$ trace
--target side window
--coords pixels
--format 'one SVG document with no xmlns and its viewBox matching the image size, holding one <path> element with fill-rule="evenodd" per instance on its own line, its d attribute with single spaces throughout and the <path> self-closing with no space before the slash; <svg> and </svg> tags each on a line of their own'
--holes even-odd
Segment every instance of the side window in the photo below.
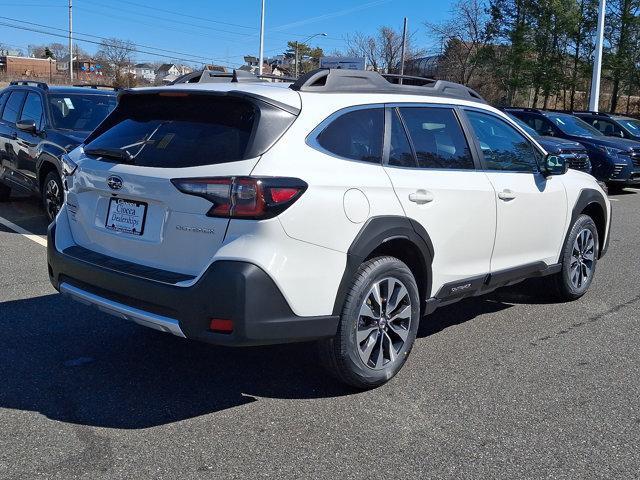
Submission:
<svg viewBox="0 0 640 480">
<path fill-rule="evenodd" d="M 553 136 L 555 132 L 555 127 L 549 122 L 544 118 L 532 115 L 521 115 L 517 118 L 521 118 L 523 120 L 540 135 Z"/>
<path fill-rule="evenodd" d="M 0 112 L 1 112 L 4 106 L 4 105 L 8 98 L 10 93 L 9 92 L 5 92 L 1 95 L 0 96 Z"/>
<path fill-rule="evenodd" d="M 419 168 L 470 169 L 475 169 L 472 157 L 461 127 L 453 110 L 448 108 L 420 107 L 404 107 L 400 110 L 415 150 Z"/>
<path fill-rule="evenodd" d="M 41 130 L 43 121 L 43 106 L 41 98 L 38 94 L 33 92 L 29 92 L 25 101 L 20 118 L 20 120 L 32 120 L 35 122 L 37 130 Z"/>
<path fill-rule="evenodd" d="M 25 95 L 25 91 L 13 91 L 10 95 L 4 108 L 2 116 L 2 120 L 3 120 L 14 125 L 17 121 Z"/>
<path fill-rule="evenodd" d="M 592 125 L 605 135 L 610 136 L 616 135 L 621 136 L 622 131 L 621 128 L 614 124 L 613 122 L 600 119 L 596 119 L 591 121 Z"/>
<path fill-rule="evenodd" d="M 384 108 L 370 108 L 351 111 L 337 117 L 318 135 L 317 141 L 320 146 L 333 154 L 345 158 L 373 163 L 381 163 L 384 123 Z"/>
<path fill-rule="evenodd" d="M 392 114 L 390 138 L 390 147 L 388 164 L 391 166 L 404 167 L 418 167 L 411 149 L 404 127 L 396 109 L 394 109 Z"/>
<path fill-rule="evenodd" d="M 480 145 L 484 157 L 486 168 L 490 170 L 497 170 L 527 172 L 534 172 L 538 170 L 537 163 L 537 152 L 531 143 L 516 130 L 505 122 L 495 116 L 474 111 L 467 111 L 467 115 Z"/>
</svg>

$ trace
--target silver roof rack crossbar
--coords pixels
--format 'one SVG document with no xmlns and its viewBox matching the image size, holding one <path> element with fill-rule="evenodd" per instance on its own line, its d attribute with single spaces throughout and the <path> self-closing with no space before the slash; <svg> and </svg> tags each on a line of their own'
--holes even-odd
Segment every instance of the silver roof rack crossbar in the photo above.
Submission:
<svg viewBox="0 0 640 480">
<path fill-rule="evenodd" d="M 296 80 L 289 77 L 284 77 L 268 74 L 258 75 L 245 70 L 235 69 L 230 72 L 225 72 L 210 70 L 199 70 L 181 76 L 170 83 L 171 85 L 189 83 L 252 83 L 265 82 L 269 79 L 279 80 L 285 82 L 292 82 Z"/>
</svg>

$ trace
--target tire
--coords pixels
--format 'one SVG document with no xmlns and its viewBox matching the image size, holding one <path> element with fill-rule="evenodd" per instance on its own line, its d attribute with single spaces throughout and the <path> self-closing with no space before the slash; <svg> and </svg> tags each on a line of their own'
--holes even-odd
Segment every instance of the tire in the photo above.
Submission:
<svg viewBox="0 0 640 480">
<path fill-rule="evenodd" d="M 0 183 L 0 201 L 5 202 L 3 201 L 8 201 L 10 198 L 11 192 L 11 188 L 8 186 L 4 184 Z"/>
<path fill-rule="evenodd" d="M 403 262 L 393 257 L 386 256 L 374 258 L 365 262 L 359 267 L 345 301 L 336 335 L 332 338 L 318 342 L 321 362 L 333 376 L 345 383 L 360 389 L 374 388 L 387 382 L 402 368 L 413 346 L 418 328 L 420 316 L 420 303 L 418 290 L 415 279 L 409 268 Z M 394 305 L 389 305 L 388 300 L 392 301 Z M 387 292 L 391 290 L 391 297 Z M 387 311 L 388 306 L 392 312 Z"/>
<path fill-rule="evenodd" d="M 589 288 L 595 274 L 600 246 L 597 228 L 591 217 L 584 215 L 580 215 L 574 224 L 566 240 L 562 250 L 562 270 L 553 276 L 553 281 L 555 293 L 558 298 L 565 301 L 573 301 L 583 296 Z"/>
<path fill-rule="evenodd" d="M 42 198 L 43 206 L 48 222 L 51 223 L 55 218 L 55 217 L 62 206 L 64 199 L 64 192 L 62 182 L 59 175 L 56 171 L 50 171 L 46 176 L 43 183 L 42 192 Z"/>
</svg>

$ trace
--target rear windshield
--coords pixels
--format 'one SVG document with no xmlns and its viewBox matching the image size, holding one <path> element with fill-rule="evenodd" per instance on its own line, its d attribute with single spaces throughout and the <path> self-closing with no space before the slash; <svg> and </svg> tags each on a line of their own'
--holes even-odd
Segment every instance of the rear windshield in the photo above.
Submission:
<svg viewBox="0 0 640 480">
<path fill-rule="evenodd" d="M 260 154 L 283 133 L 293 120 L 291 115 L 267 104 L 263 105 L 240 98 L 215 95 L 197 95 L 179 94 L 175 96 L 155 94 L 151 95 L 130 95 L 122 98 L 119 105 L 107 122 L 89 138 L 85 148 L 86 154 L 99 157 L 106 161 L 129 163 L 141 166 L 175 168 L 217 164 L 245 159 Z M 256 134 L 257 124 L 262 117 L 266 117 L 266 125 L 261 135 Z"/>
<path fill-rule="evenodd" d="M 76 131 L 92 131 L 99 125 L 116 106 L 116 95 L 106 95 L 92 94 L 88 95 L 78 94 L 48 94 L 53 126 L 58 129 L 62 129 Z"/>
</svg>

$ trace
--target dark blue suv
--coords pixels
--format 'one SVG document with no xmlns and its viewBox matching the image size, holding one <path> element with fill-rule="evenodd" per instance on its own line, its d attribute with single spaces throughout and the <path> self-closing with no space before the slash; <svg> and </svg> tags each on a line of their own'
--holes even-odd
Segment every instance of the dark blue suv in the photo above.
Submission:
<svg viewBox="0 0 640 480">
<path fill-rule="evenodd" d="M 620 115 L 607 113 L 587 111 L 574 111 L 572 113 L 591 125 L 607 136 L 630 139 L 631 140 L 640 141 L 640 120 Z"/>
<path fill-rule="evenodd" d="M 559 138 L 547 136 L 542 136 L 522 120 L 510 113 L 506 112 L 508 116 L 532 137 L 550 154 L 558 155 L 564 157 L 567 161 L 570 169 L 579 170 L 591 174 L 592 168 L 589 156 L 586 148 L 580 143 L 575 141 Z"/>
<path fill-rule="evenodd" d="M 0 93 L 0 201 L 9 199 L 12 189 L 23 190 L 41 196 L 48 220 L 52 221 L 64 201 L 60 157 L 81 144 L 89 134 L 115 107 L 117 98 L 113 87 L 109 90 L 87 87 L 63 87 L 49 86 L 45 83 L 28 81 L 15 81 Z"/>
<path fill-rule="evenodd" d="M 524 121 L 541 135 L 550 136 L 579 142 L 587 149 L 592 165 L 592 174 L 599 180 L 604 181 L 611 189 L 640 184 L 640 143 L 627 139 L 606 136 L 598 130 L 574 115 L 563 112 L 547 111 L 537 109 L 509 108 L 505 110 Z"/>
</svg>

